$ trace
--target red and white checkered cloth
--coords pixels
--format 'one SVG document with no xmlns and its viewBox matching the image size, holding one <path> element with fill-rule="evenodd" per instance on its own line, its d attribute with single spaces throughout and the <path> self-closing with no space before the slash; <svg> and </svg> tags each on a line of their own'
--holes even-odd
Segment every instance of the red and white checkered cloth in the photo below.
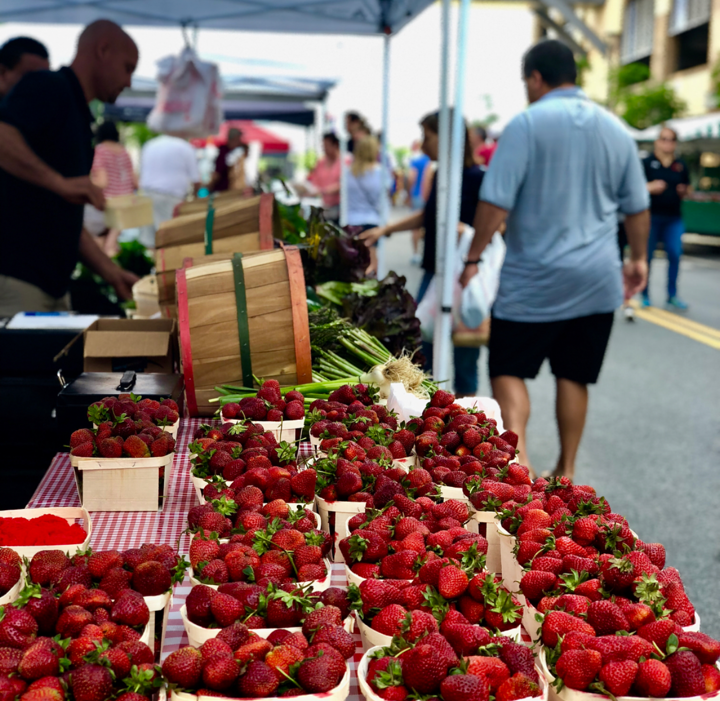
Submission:
<svg viewBox="0 0 720 701">
<path fill-rule="evenodd" d="M 167 499 L 161 512 L 91 512 L 93 531 L 90 545 L 94 550 L 115 549 L 123 550 L 147 543 L 168 544 L 179 547 L 181 553 L 188 554 L 189 538 L 185 533 L 187 511 L 198 503 L 190 477 L 188 445 L 200 423 L 220 423 L 197 419 L 181 420 Z M 57 453 L 29 503 L 28 508 L 56 506 L 80 506 L 80 501 L 68 453 Z M 189 577 L 175 588 L 165 634 L 165 643 L 161 653 L 161 662 L 171 652 L 188 643 L 180 613 L 181 608 L 191 588 Z M 359 633 L 355 632 L 357 654 L 350 660 L 351 678 L 349 701 L 360 701 L 361 697 L 355 672 L 363 653 Z M 347 581 L 343 564 L 332 564 L 331 586 L 346 587 Z M 310 443 L 301 443 L 298 452 L 300 458 L 309 458 L 313 453 Z"/>
</svg>

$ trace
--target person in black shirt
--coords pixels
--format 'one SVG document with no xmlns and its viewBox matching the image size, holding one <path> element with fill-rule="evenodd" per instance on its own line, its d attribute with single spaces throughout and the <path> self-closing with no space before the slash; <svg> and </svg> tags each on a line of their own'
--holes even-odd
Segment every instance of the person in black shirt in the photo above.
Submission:
<svg viewBox="0 0 720 701">
<path fill-rule="evenodd" d="M 389 225 L 374 228 L 359 234 L 369 247 L 382 237 L 397 232 L 424 228 L 423 276 L 416 299 L 418 304 L 425 294 L 435 273 L 437 229 L 436 223 L 437 211 L 437 174 L 434 174 L 430 193 L 424 208 L 401 220 Z M 484 172 L 475 162 L 468 132 L 466 127 L 461 194 L 460 222 L 472 226 L 479 198 L 479 194 Z M 455 392 L 458 396 L 476 396 L 478 389 L 478 372 L 479 348 L 454 346 Z M 420 123 L 423 130 L 422 151 L 433 161 L 437 161 L 439 142 L 439 113 L 426 115 Z M 426 358 L 426 370 L 432 370 L 432 345 L 423 341 L 423 352 Z"/>
<path fill-rule="evenodd" d="M 4 43 L 0 49 L 0 99 L 4 98 L 25 74 L 34 71 L 49 69 L 49 57 L 47 49 L 41 42 L 29 37 L 15 37 Z"/>
<path fill-rule="evenodd" d="M 69 309 L 67 291 L 71 275 L 79 258 L 114 287 L 121 299 L 131 298 L 131 286 L 138 279 L 134 274 L 123 270 L 107 257 L 83 228 L 83 205 L 88 203 L 102 210 L 106 204 L 102 193 L 89 179 L 93 156 L 91 125 L 93 118 L 87 104 L 95 98 L 112 104 L 124 88 L 128 87 L 138 59 L 137 48 L 131 38 L 116 24 L 106 20 L 99 20 L 86 27 L 80 36 L 73 64 L 54 72 L 40 71 L 29 73 L 14 87 L 0 105 L 0 316 L 9 316 L 19 311 L 51 311 Z"/>
<path fill-rule="evenodd" d="M 680 159 L 675 157 L 677 138 L 676 132 L 668 127 L 663 127 L 654 146 L 654 152 L 643 160 L 643 164 L 651 198 L 651 229 L 648 244 L 648 273 L 655 248 L 659 241 L 663 242 L 668 261 L 667 305 L 680 310 L 686 310 L 688 305 L 677 296 L 677 282 L 682 246 L 681 239 L 684 229 L 681 213 L 681 201 L 688 191 L 689 178 L 687 165 Z M 649 292 L 647 285 L 642 293 L 642 306 L 650 306 Z"/>
</svg>

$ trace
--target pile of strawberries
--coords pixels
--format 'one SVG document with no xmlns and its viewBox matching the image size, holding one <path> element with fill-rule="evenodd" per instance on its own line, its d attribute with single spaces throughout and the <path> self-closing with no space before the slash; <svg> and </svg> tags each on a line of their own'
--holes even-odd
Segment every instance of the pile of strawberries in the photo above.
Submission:
<svg viewBox="0 0 720 701">
<path fill-rule="evenodd" d="M 265 640 L 242 623 L 236 622 L 220 631 L 218 636 L 207 641 L 199 648 L 185 647 L 170 654 L 162 666 L 163 675 L 172 688 L 182 688 L 198 695 L 249 698 L 261 698 L 310 694 L 325 694 L 337 688 L 347 671 L 347 661 L 355 652 L 355 643 L 352 635 L 342 628 L 343 611 L 335 605 L 329 604 L 307 613 L 301 631 L 274 630 Z M 341 590 L 335 590 L 335 598 L 340 598 Z"/>
<path fill-rule="evenodd" d="M 542 636 L 548 668 L 556 678 L 555 684 L 560 690 L 563 685 L 573 689 L 601 693 L 611 697 L 632 696 L 659 698 L 701 696 L 720 692 L 720 671 L 716 666 L 720 653 L 720 642 L 703 633 L 685 631 L 671 619 L 665 618 L 653 621 L 639 627 L 634 635 L 619 635 L 603 633 L 591 624 L 590 615 L 587 620 L 559 611 L 547 613 L 542 626 Z"/>
<path fill-rule="evenodd" d="M 312 469 L 299 471 L 296 460 L 296 446 L 283 441 L 278 443 L 272 432 L 265 432 L 259 424 L 246 423 L 225 424 L 218 429 L 204 424 L 196 433 L 195 440 L 189 446 L 193 476 L 208 481 L 208 486 L 204 487 L 204 499 L 213 500 L 223 496 L 236 502 L 238 510 L 279 499 L 289 502 L 312 502 L 315 496 L 316 474 Z M 258 492 L 261 498 L 258 502 Z"/>
<path fill-rule="evenodd" d="M 483 569 L 488 548 L 488 544 L 484 537 L 465 530 L 462 525 L 470 519 L 467 506 L 456 499 L 437 504 L 424 497 L 415 501 L 403 495 L 398 495 L 391 504 L 379 511 L 371 510 L 353 517 L 348 522 L 349 536 L 339 541 L 339 547 L 348 566 L 358 577 L 413 580 L 422 566 L 442 558 L 462 561 L 468 571 Z"/>
<path fill-rule="evenodd" d="M 5 607 L 0 625 L 0 692 L 5 700 L 19 697 L 23 701 L 63 701 L 69 688 L 76 701 L 106 701 L 109 697 L 123 701 L 147 701 L 162 682 L 154 664 L 154 652 L 140 639 L 140 630 L 148 623 L 149 611 L 142 596 L 127 589 L 113 602 L 108 593 L 100 589 L 87 590 L 70 587 L 57 598 L 50 591 L 29 586 L 14 605 Z"/>
<path fill-rule="evenodd" d="M 373 692 L 388 701 L 403 701 L 407 698 L 440 698 L 444 701 L 488 701 L 491 697 L 498 701 L 513 701 L 541 695 L 539 676 L 534 664 L 534 656 L 530 649 L 505 637 L 491 638 L 486 630 L 487 642 L 468 653 L 458 653 L 445 636 L 437 632 L 430 632 L 415 639 L 404 637 L 394 639 L 392 645 L 376 650 L 369 659 L 366 680 Z"/>
<path fill-rule="evenodd" d="M 520 582 L 520 588 L 527 601 L 542 613 L 556 608 L 597 621 L 603 634 L 623 631 L 631 632 L 659 617 L 668 615 L 681 626 L 691 626 L 695 618 L 695 610 L 688 598 L 677 570 L 665 567 L 665 549 L 660 543 L 644 543 L 633 534 L 625 518 L 612 512 L 607 501 L 596 496 L 594 488 L 584 485 L 572 485 L 567 478 L 537 479 L 531 491 L 519 504 L 513 497 L 519 487 L 502 486 L 510 498 L 501 505 L 502 526 L 517 538 L 516 559 L 526 570 Z M 494 499 L 503 498 L 496 489 Z"/>
<path fill-rule="evenodd" d="M 292 583 L 276 585 L 272 583 L 262 586 L 257 583 L 239 582 L 221 584 L 217 589 L 203 584 L 193 586 L 186 600 L 186 614 L 189 621 L 204 628 L 225 628 L 239 622 L 252 629 L 296 627 L 302 625 L 307 616 L 318 607 L 335 606 L 342 612 L 342 621 L 349 615 L 350 605 L 347 592 L 337 588 L 329 588 L 322 592 L 313 593 L 309 586 L 301 587 Z"/>
<path fill-rule="evenodd" d="M 13 550 L 9 548 L 0 548 L 0 596 L 4 596 L 16 585 L 20 578 L 22 573 L 22 561 L 19 555 Z"/>
<path fill-rule="evenodd" d="M 350 597 L 360 618 L 374 630 L 386 636 L 402 636 L 410 642 L 417 642 L 422 636 L 440 630 L 458 655 L 466 655 L 491 642 L 490 630 L 503 632 L 515 629 L 521 624 L 522 606 L 502 585 L 500 578 L 485 572 L 473 573 L 473 568 L 465 568 L 462 562 L 454 559 L 443 558 L 423 565 L 414 581 L 365 579 L 358 587 L 350 584 Z"/>
<path fill-rule="evenodd" d="M 131 458 L 163 457 L 173 452 L 175 447 L 175 439 L 162 428 L 178 421 L 179 416 L 177 403 L 171 399 L 164 399 L 161 403 L 155 400 L 146 399 L 130 394 L 121 394 L 116 397 L 107 397 L 91 405 L 88 409 L 88 419 L 96 428 L 83 428 L 75 431 L 71 434 L 69 446 L 71 455 L 78 457 Z"/>
<path fill-rule="evenodd" d="M 229 403 L 224 405 L 221 412 L 222 418 L 227 420 L 244 419 L 256 421 L 280 422 L 284 420 L 299 420 L 305 418 L 304 397 L 300 392 L 292 390 L 282 395 L 279 382 L 275 380 L 268 380 L 263 383 L 255 396 L 243 398 L 239 403 Z"/>
<path fill-rule="evenodd" d="M 262 585 L 273 583 L 280 584 L 321 580 L 329 574 L 322 558 L 329 552 L 331 542 L 323 532 L 316 530 L 312 515 L 303 511 L 291 513 L 287 505 L 267 504 L 266 513 L 274 510 L 285 514 L 282 518 L 278 516 L 270 518 L 259 512 L 249 511 L 242 512 L 237 519 L 238 529 L 244 531 L 231 536 L 228 542 L 220 543 L 213 533 L 208 536 L 202 531 L 192 539 L 189 556 L 194 577 L 203 583 L 217 585 L 229 582 L 256 582 Z"/>
<path fill-rule="evenodd" d="M 187 564 L 170 545 L 143 544 L 140 548 L 129 549 L 122 552 L 115 550 L 79 553 L 70 558 L 61 550 L 44 550 L 35 554 L 28 565 L 27 577 L 29 582 L 43 588 L 53 596 L 71 592 L 68 596 L 87 596 L 91 601 L 94 592 L 101 591 L 112 601 L 126 591 L 136 592 L 143 596 L 157 596 L 170 590 L 173 584 L 183 579 Z M 96 606 L 89 609 L 94 611 Z"/>
<path fill-rule="evenodd" d="M 163 427 L 171 426 L 179 420 L 179 407 L 173 399 L 163 399 L 159 401 L 151 399 L 144 399 L 133 394 L 120 394 L 116 396 L 106 397 L 90 405 L 87 412 L 88 420 L 97 426 L 103 423 L 121 423 L 127 420 L 135 422 L 142 422 L 143 426 L 152 425 Z"/>
</svg>

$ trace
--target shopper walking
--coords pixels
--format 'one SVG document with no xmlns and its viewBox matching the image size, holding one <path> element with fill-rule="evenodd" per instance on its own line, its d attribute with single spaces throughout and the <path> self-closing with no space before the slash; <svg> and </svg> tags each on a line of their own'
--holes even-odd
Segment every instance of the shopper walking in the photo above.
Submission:
<svg viewBox="0 0 720 701">
<path fill-rule="evenodd" d="M 26 73 L 49 69 L 49 55 L 47 49 L 41 42 L 29 37 L 17 37 L 9 40 L 0 47 L 0 99 L 4 98 Z"/>
<path fill-rule="evenodd" d="M 104 197 L 101 189 L 92 183 L 89 176 L 93 160 L 90 102 L 95 99 L 112 104 L 124 88 L 129 87 L 138 59 L 137 47 L 129 36 L 115 23 L 99 19 L 84 29 L 79 38 L 76 54 L 71 66 L 55 71 L 37 71 L 26 74 L 0 105 L 0 273 L 0 316 L 9 316 L 20 311 L 52 311 L 69 309 L 68 289 L 71 276 L 79 259 L 113 286 L 121 299 L 131 298 L 131 285 L 138 279 L 135 275 L 120 268 L 98 247 L 89 233 L 83 230 L 83 205 L 88 202 L 100 209 L 104 209 Z"/>
<path fill-rule="evenodd" d="M 529 466 L 525 438 L 530 402 L 525 380 L 535 378 L 546 357 L 556 378 L 556 409 L 561 452 L 552 474 L 573 477 L 588 405 L 588 385 L 597 381 L 610 334 L 614 312 L 623 302 L 623 283 L 617 245 L 617 214 L 623 212 L 631 255 L 624 267 L 625 299 L 644 288 L 647 279 L 648 193 L 634 142 L 618 119 L 593 102 L 576 85 L 576 66 L 571 50 L 556 40 L 537 43 L 524 57 L 523 71 L 530 107 L 512 120 L 505 129 L 484 179 L 475 221 L 476 232 L 461 279 L 464 286 L 477 274 L 480 256 L 496 230 L 507 220 L 506 242 L 507 250 L 491 321 L 489 367 L 493 393 L 501 407 L 504 425 L 519 434 L 519 461 Z"/>
<path fill-rule="evenodd" d="M 422 264 L 423 276 L 416 299 L 418 303 L 422 300 L 435 274 L 437 199 L 437 179 L 434 175 L 429 197 L 424 209 L 392 224 L 369 230 L 359 235 L 371 247 L 383 236 L 389 236 L 393 233 L 424 227 L 425 240 Z M 480 186 L 483 179 L 483 172 L 475 163 L 468 133 L 466 127 L 461 190 L 461 200 L 460 223 L 472 224 L 478 202 Z M 454 386 L 457 396 L 476 396 L 478 389 L 478 364 L 480 349 L 475 347 L 466 347 L 454 346 L 454 365 L 455 369 Z M 423 130 L 423 139 L 422 148 L 431 160 L 436 161 L 438 156 L 439 113 L 434 113 L 424 117 L 420 123 Z M 432 369 L 433 345 L 423 341 L 423 352 L 426 358 L 426 369 Z"/>
<path fill-rule="evenodd" d="M 676 158 L 677 132 L 667 127 L 663 127 L 654 145 L 654 152 L 642 160 L 650 198 L 651 225 L 648 247 L 648 268 L 651 263 L 657 243 L 662 241 L 668 260 L 667 305 L 678 310 L 686 310 L 689 306 L 677 296 L 677 282 L 682 251 L 682 236 L 684 228 L 681 212 L 681 202 L 687 193 L 690 181 L 687 166 L 681 158 Z M 647 285 L 642 293 L 642 306 L 650 306 L 649 290 Z"/>
<path fill-rule="evenodd" d="M 320 160 L 310 174 L 308 180 L 322 197 L 326 220 L 338 223 L 340 215 L 340 191 L 341 171 L 340 144 L 336 135 L 329 131 L 323 137 L 324 158 Z M 302 195 L 306 192 L 305 188 L 301 187 L 297 189 Z"/>
<path fill-rule="evenodd" d="M 94 184 L 101 188 L 106 198 L 132 194 L 137 188 L 137 180 L 129 154 L 121 143 L 117 126 L 110 120 L 99 125 L 96 132 L 96 145 L 91 172 L 91 178 Z M 108 256 L 112 257 L 118 253 L 118 240 L 121 233 L 120 229 L 110 229 L 106 227 L 103 213 L 91 204 L 86 204 L 84 214 L 84 227 L 96 240 Z"/>
<path fill-rule="evenodd" d="M 381 166 L 378 162 L 379 146 L 377 140 L 373 136 L 368 136 L 356 143 L 353 161 L 347 173 L 347 226 L 362 227 L 363 231 L 375 228 L 381 223 L 381 212 L 384 182 Z M 371 264 L 366 272 L 369 276 L 377 272 L 377 255 L 376 246 L 371 246 L 370 251 Z"/>
<path fill-rule="evenodd" d="M 240 130 L 236 128 L 230 128 L 227 133 L 227 138 L 225 143 L 219 146 L 210 188 L 213 192 L 224 192 L 231 189 L 230 176 L 233 165 L 237 162 L 236 153 L 228 160 L 228 156 L 243 146 L 242 141 L 242 134 Z"/>
<path fill-rule="evenodd" d="M 154 224 L 141 230 L 140 241 L 149 248 L 155 248 L 155 232 L 160 225 L 173 217 L 175 207 L 182 202 L 191 193 L 196 195 L 201 185 L 201 180 L 195 151 L 187 140 L 174 136 L 160 135 L 145 143 L 142 149 L 140 164 L 140 189 L 152 199 Z"/>
</svg>

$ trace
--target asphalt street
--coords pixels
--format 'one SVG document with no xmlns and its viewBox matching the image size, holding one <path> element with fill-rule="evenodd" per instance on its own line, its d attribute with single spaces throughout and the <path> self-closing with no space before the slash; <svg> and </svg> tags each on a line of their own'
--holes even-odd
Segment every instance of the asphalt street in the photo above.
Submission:
<svg viewBox="0 0 720 701">
<path fill-rule="evenodd" d="M 612 509 L 626 516 L 633 530 L 646 542 L 662 542 L 667 550 L 667 565 L 677 567 L 701 618 L 703 632 L 720 638 L 720 373 L 720 246 L 687 246 L 681 265 L 679 294 L 691 306 L 683 315 L 651 309 L 629 324 L 618 311 L 599 383 L 591 388 L 589 413 L 576 467 L 576 482 L 589 484 L 608 499 Z M 554 468 L 559 451 L 554 413 L 555 383 L 546 363 L 537 379 L 528 383 L 532 402 L 532 413 L 528 429 L 528 453 L 536 471 Z M 408 289 L 414 293 L 419 286 L 420 268 L 410 265 L 411 245 L 409 234 L 396 234 L 386 243 L 391 269 L 408 277 Z M 668 265 L 660 252 L 651 268 L 651 301 L 662 306 Z M 487 351 L 483 348 L 480 359 L 481 396 L 491 393 L 487 373 Z"/>
</svg>

